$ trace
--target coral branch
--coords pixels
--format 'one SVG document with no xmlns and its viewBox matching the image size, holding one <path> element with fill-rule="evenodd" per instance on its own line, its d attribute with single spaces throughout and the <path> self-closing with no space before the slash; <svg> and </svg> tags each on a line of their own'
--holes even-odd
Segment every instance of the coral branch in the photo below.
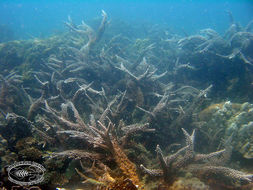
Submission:
<svg viewBox="0 0 253 190">
<path fill-rule="evenodd" d="M 174 182 L 177 177 L 178 173 L 181 169 L 185 169 L 192 172 L 197 174 L 200 177 L 208 176 L 217 178 L 219 176 L 234 181 L 240 181 L 248 183 L 252 181 L 253 177 L 253 174 L 246 174 L 240 171 L 236 170 L 226 167 L 213 165 L 215 158 L 221 157 L 220 159 L 227 158 L 221 155 L 226 154 L 226 150 L 222 150 L 215 152 L 207 154 L 201 154 L 195 153 L 194 149 L 195 129 L 190 136 L 186 130 L 182 129 L 186 139 L 186 146 L 182 148 L 175 153 L 167 157 L 164 156 L 158 144 L 156 150 L 158 157 L 162 170 L 150 170 L 141 165 L 141 169 L 147 174 L 155 176 L 162 176 L 165 182 L 170 185 Z M 202 164 L 194 164 L 201 161 L 206 161 Z M 215 164 L 217 164 L 221 161 L 217 158 L 216 160 L 220 161 Z"/>
</svg>

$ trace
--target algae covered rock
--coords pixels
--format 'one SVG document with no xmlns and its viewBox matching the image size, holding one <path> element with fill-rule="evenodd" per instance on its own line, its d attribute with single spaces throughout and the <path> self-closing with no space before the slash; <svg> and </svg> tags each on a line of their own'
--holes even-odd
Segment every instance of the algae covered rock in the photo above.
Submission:
<svg viewBox="0 0 253 190">
<path fill-rule="evenodd" d="M 36 161 L 40 161 L 42 158 L 43 154 L 41 150 L 39 150 L 38 142 L 33 138 L 31 137 L 27 137 L 22 139 L 17 142 L 15 147 L 18 152 L 19 157 L 26 160 Z"/>
</svg>

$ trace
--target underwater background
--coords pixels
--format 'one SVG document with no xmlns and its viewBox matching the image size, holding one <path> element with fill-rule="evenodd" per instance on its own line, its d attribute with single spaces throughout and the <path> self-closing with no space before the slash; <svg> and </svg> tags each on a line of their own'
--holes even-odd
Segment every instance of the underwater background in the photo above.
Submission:
<svg viewBox="0 0 253 190">
<path fill-rule="evenodd" d="M 73 1 L 69 0 L 56 1 L 58 0 L 49 1 L 29 0 L 25 1 L 19 0 L 2 0 L 0 6 L 0 24 L 9 26 L 15 34 L 15 38 L 20 39 L 25 39 L 33 37 L 44 37 L 61 31 L 62 32 L 66 30 L 63 23 L 69 14 L 78 24 L 82 20 L 89 21 L 98 17 L 98 13 L 103 9 L 110 14 L 110 19 L 117 20 L 119 19 L 133 24 L 145 25 L 145 23 L 152 24 L 165 24 L 171 31 L 171 32 L 182 33 L 182 30 L 190 34 L 194 34 L 201 29 L 206 28 L 211 28 L 223 34 L 229 25 L 228 19 L 226 11 L 231 11 L 238 22 L 245 26 L 252 18 L 253 14 L 253 8 L 252 1 L 248 0 L 236 1 L 237 0 L 227 1 L 215 1 L 207 0 L 203 1 L 199 0 L 183 0 L 179 1 L 175 0 L 164 0 L 152 1 L 142 0 L 138 1 L 130 0 L 121 0 L 117 1 L 111 0 L 77 0 Z"/>
<path fill-rule="evenodd" d="M 224 1 L 170 0 L 147 1 L 121 0 L 71 0 L 53 1 L 39 0 L 1 0 L 0 6 L 0 189 L 41 189 L 152 190 L 200 190 L 253 189 L 253 1 L 239 0 Z"/>
</svg>

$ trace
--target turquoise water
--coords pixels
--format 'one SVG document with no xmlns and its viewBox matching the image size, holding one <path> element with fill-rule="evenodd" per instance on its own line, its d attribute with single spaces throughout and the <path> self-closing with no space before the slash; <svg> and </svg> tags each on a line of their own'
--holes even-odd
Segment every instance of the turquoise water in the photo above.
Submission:
<svg viewBox="0 0 253 190">
<path fill-rule="evenodd" d="M 29 0 L 1 0 L 0 5 L 0 24 L 8 25 L 14 32 L 16 38 L 43 37 L 66 29 L 63 23 L 69 14 L 77 24 L 82 20 L 88 21 L 97 17 L 100 13 L 101 9 L 105 10 L 108 14 L 111 20 L 119 19 L 134 24 L 138 23 L 165 24 L 169 27 L 171 31 L 180 32 L 185 31 L 188 33 L 192 34 L 201 29 L 206 28 L 211 28 L 221 33 L 229 26 L 229 20 L 226 11 L 231 11 L 236 19 L 240 24 L 245 25 L 253 18 L 253 1 L 218 1 L 220 0 L 212 1 L 175 1 L 177 0 L 171 1 L 160 1 L 145 1 L 109 0 L 94 0 L 74 1 L 66 0 L 62 1 L 42 0 L 41 1 L 37 0 L 33 1 Z"/>
</svg>

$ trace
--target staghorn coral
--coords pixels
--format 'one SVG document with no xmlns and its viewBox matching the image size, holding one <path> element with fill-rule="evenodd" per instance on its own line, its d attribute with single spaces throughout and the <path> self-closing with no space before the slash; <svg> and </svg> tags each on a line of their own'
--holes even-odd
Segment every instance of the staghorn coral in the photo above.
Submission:
<svg viewBox="0 0 253 190">
<path fill-rule="evenodd" d="M 114 142 L 113 142 L 114 153 L 114 157 L 117 164 L 122 171 L 125 176 L 130 180 L 131 180 L 134 185 L 139 189 L 143 189 L 143 186 L 140 181 L 139 177 L 138 177 L 136 168 L 134 164 L 130 161 L 122 150 L 119 146 L 118 143 Z"/>
<path fill-rule="evenodd" d="M 119 96 L 115 96 L 113 100 L 109 102 L 105 110 L 101 114 L 97 116 L 98 118 L 98 122 L 96 122 L 93 115 L 91 115 L 90 120 L 90 124 L 86 124 L 83 120 L 78 111 L 75 107 L 71 100 L 61 104 L 61 112 L 57 111 L 48 105 L 47 101 L 45 101 L 45 108 L 44 110 L 47 117 L 51 119 L 51 121 L 47 121 L 53 126 L 55 121 L 57 128 L 57 134 L 61 134 L 63 133 L 68 134 L 72 137 L 76 137 L 84 140 L 89 143 L 93 145 L 99 145 L 100 147 L 107 142 L 103 139 L 104 135 L 100 130 L 108 132 L 104 125 L 109 116 L 114 112 L 116 114 L 118 111 L 121 104 L 121 100 L 116 107 L 115 112 L 111 110 L 112 105 L 116 103 L 121 95 Z M 122 141 L 132 134 L 141 131 L 151 131 L 147 129 L 149 125 L 147 122 L 146 124 L 136 124 L 128 126 L 123 126 L 119 128 L 118 127 L 119 133 L 122 129 L 122 136 L 117 138 Z M 123 132 L 126 128 L 132 129 L 127 132 Z M 72 114 L 72 119 L 71 117 Z"/>
<path fill-rule="evenodd" d="M 111 153 L 110 157 L 113 159 L 122 173 L 123 179 L 122 183 L 129 181 L 133 184 L 140 189 L 142 189 L 141 183 L 139 179 L 135 165 L 129 160 L 124 152 L 120 147 L 118 140 L 122 142 L 126 140 L 131 134 L 141 131 L 150 131 L 146 129 L 149 125 L 148 123 L 144 124 L 136 124 L 128 126 L 124 126 L 117 129 L 123 131 L 123 136 L 121 137 L 116 136 L 115 125 L 109 120 L 107 115 L 111 112 L 111 107 L 116 101 L 119 98 L 117 97 L 110 102 L 99 118 L 98 122 L 91 120 L 90 125 L 84 123 L 73 103 L 69 101 L 61 106 L 62 110 L 62 113 L 59 113 L 48 105 L 45 100 L 46 109 L 44 110 L 48 117 L 55 121 L 57 125 L 61 125 L 61 127 L 58 127 L 58 136 L 60 139 L 62 134 L 67 134 L 71 137 L 75 137 L 89 143 L 95 148 L 99 148 Z M 91 153 L 80 150 L 69 150 L 61 152 L 51 154 L 51 158 L 58 156 L 70 158 L 80 159 L 84 158 L 97 159 L 103 160 L 104 158 L 98 154 Z M 73 112 L 74 120 L 72 121 L 68 116 L 67 108 L 70 108 Z M 105 186 L 109 186 L 112 184 L 105 184 L 102 182 L 96 182 L 101 185 Z M 108 124 L 106 127 L 106 122 Z M 115 185 L 113 181 L 113 185 Z"/>
<path fill-rule="evenodd" d="M 108 151 L 112 154 L 112 157 L 121 171 L 122 172 L 121 177 L 113 179 L 105 167 L 104 172 L 102 176 L 98 177 L 98 175 L 95 175 L 96 179 L 93 179 L 86 176 L 76 169 L 77 173 L 82 177 L 86 179 L 87 182 L 90 182 L 99 186 L 101 186 L 105 189 L 122 189 L 126 188 L 133 189 L 143 189 L 143 186 L 140 181 L 135 165 L 129 160 L 124 152 L 120 147 L 116 139 L 112 134 L 112 130 L 114 129 L 114 126 L 110 121 L 107 127 L 105 126 L 100 122 L 97 123 L 101 126 L 101 132 L 94 128 L 94 130 L 98 133 L 100 137 L 94 141 L 93 142 L 94 146 L 100 147 L 107 150 Z"/>
<path fill-rule="evenodd" d="M 33 39 L 29 43 L 17 42 L 8 44 L 5 48 L 10 51 L 10 55 L 1 57 L 14 57 L 10 46 L 22 45 L 25 60 L 17 70 L 22 70 L 24 77 L 3 74 L 0 93 L 0 107 L 9 112 L 17 111 L 13 108 L 9 109 L 17 101 L 7 94 L 18 95 L 21 91 L 23 99 L 30 100 L 30 110 L 21 106 L 21 110 L 28 111 L 28 119 L 15 115 L 14 120 L 22 119 L 26 122 L 8 124 L 8 133 L 13 125 L 14 134 L 10 132 L 10 147 L 13 140 L 18 140 L 17 131 L 25 131 L 25 135 L 34 135 L 44 143 L 42 150 L 47 149 L 49 153 L 43 159 L 55 159 L 64 158 L 60 162 L 65 162 L 70 159 L 95 160 L 102 161 L 110 166 L 117 164 L 116 169 L 121 170 L 120 175 L 114 175 L 108 171 L 104 171 L 105 179 L 113 178 L 117 183 L 112 180 L 105 183 L 103 179 L 93 178 L 99 183 L 104 183 L 103 187 L 118 188 L 129 185 L 136 189 L 135 184 L 139 184 L 136 168 L 126 156 L 129 147 L 139 144 L 143 147 L 148 146 L 154 142 L 164 143 L 163 138 L 167 137 L 178 138 L 180 127 L 193 121 L 196 115 L 196 111 L 207 100 L 206 95 L 211 86 L 203 91 L 192 87 L 197 86 L 202 89 L 210 84 L 214 84 L 213 95 L 230 92 L 235 92 L 236 87 L 246 81 L 248 86 L 251 82 L 249 78 L 241 76 L 251 72 L 252 22 L 244 29 L 238 26 L 233 21 L 228 35 L 223 38 L 215 31 L 209 28 L 201 31 L 199 35 L 181 37 L 155 27 L 152 29 L 147 26 L 147 36 L 143 39 L 136 39 L 123 31 L 129 27 L 121 29 L 123 25 L 111 23 L 109 30 L 113 27 L 120 28 L 120 34 L 108 40 L 108 33 L 101 39 L 107 24 L 107 14 L 102 11 L 102 20 L 97 34 L 91 27 L 84 23 L 78 26 L 74 25 L 70 18 L 66 24 L 72 32 L 45 40 Z M 230 136 L 232 130 L 236 133 L 234 140 L 235 150 L 239 150 L 245 158 L 252 158 L 252 152 L 251 131 L 252 127 L 251 114 L 251 106 L 243 111 L 235 111 L 227 123 L 230 113 L 229 104 L 222 104 L 217 105 L 218 109 L 211 108 L 199 121 L 199 129 L 208 133 L 209 148 L 218 147 L 214 143 L 224 134 L 223 123 L 230 126 L 225 136 Z M 186 169 L 190 162 L 203 162 L 200 154 L 196 154 L 189 148 L 193 145 L 188 145 L 169 159 L 171 163 L 171 176 L 181 174 L 175 170 L 176 166 Z M 202 165 L 203 170 L 199 171 L 196 165 L 188 169 L 203 179 L 207 176 L 232 178 L 228 175 L 232 170 L 216 166 Z M 245 87 L 245 91 L 238 90 L 235 94 L 242 92 L 241 97 L 250 99 L 250 89 Z M 226 147 L 226 151 L 214 154 L 212 159 L 225 156 L 229 152 Z M 154 135 L 136 135 L 134 134 L 153 130 L 157 130 Z M 6 70 L 0 73 L 7 73 L 16 63 L 7 65 L 3 60 Z M 9 79 L 18 79 L 17 83 L 25 85 L 21 88 L 15 84 L 10 83 Z M 58 172 L 64 172 L 65 165 L 54 169 Z M 205 127 L 209 124 L 215 127 L 210 133 Z M 215 78 L 216 74 L 224 79 L 224 84 Z M 205 120 L 211 117 L 218 119 L 211 123 Z M 161 149 L 156 147 L 161 161 L 162 156 Z M 136 157 L 136 152 L 132 151 L 131 158 Z M 140 155 L 137 161 L 144 163 Z M 10 119 L 11 114 L 2 113 Z M 127 144 L 129 140 L 137 142 Z M 20 130 L 15 130 L 20 123 Z M 111 124 L 107 125 L 109 116 Z M 210 162 L 217 164 L 218 160 Z M 226 88 L 226 81 L 230 84 Z M 183 162 L 186 156 L 188 161 Z M 126 170 L 128 166 L 132 171 Z M 5 46 L 0 44 L 0 49 Z M 51 147 L 45 146 L 46 142 Z M 162 175 L 161 171 L 156 175 Z"/>
<path fill-rule="evenodd" d="M 15 72 L 11 72 L 6 76 L 2 76 L 0 73 L 0 110 L 4 113 L 12 112 L 16 112 L 18 114 L 25 115 L 26 107 L 28 106 L 28 102 L 29 102 L 26 96 L 25 96 L 21 87 L 22 82 L 22 76 L 19 75 Z"/>
<path fill-rule="evenodd" d="M 90 67 L 91 59 L 92 55 L 91 51 L 94 47 L 100 40 L 102 37 L 104 32 L 107 25 L 107 16 L 106 12 L 102 9 L 102 17 L 103 17 L 97 32 L 96 32 L 88 25 L 87 25 L 83 20 L 81 25 L 77 26 L 75 25 L 70 17 L 68 17 L 68 22 L 65 22 L 66 26 L 73 32 L 74 32 L 79 35 L 80 38 L 83 39 L 84 35 L 88 37 L 88 42 L 84 45 L 79 49 L 78 49 L 74 47 L 68 47 L 68 50 L 72 51 L 74 61 L 72 60 L 67 69 L 68 71 L 73 73 L 77 73 L 85 69 Z M 77 39 L 78 42 L 80 39 Z"/>
<path fill-rule="evenodd" d="M 225 179 L 229 179 L 230 186 L 236 185 L 232 182 L 236 181 L 240 181 L 243 183 L 252 183 L 253 174 L 246 174 L 243 172 L 226 167 L 216 165 L 226 161 L 230 156 L 231 152 L 231 148 L 229 144 L 230 140 L 228 140 L 226 149 L 211 153 L 207 154 L 200 154 L 195 152 L 194 149 L 195 129 L 190 136 L 182 127 L 182 129 L 186 139 L 186 146 L 180 149 L 175 153 L 169 156 L 165 157 L 160 148 L 158 144 L 156 150 L 158 157 L 162 170 L 158 170 L 148 169 L 142 165 L 140 166 L 144 172 L 152 176 L 162 176 L 165 182 L 168 186 L 169 189 L 178 177 L 179 173 L 182 169 L 190 171 L 194 174 L 201 178 L 204 176 L 219 178 Z M 196 164 L 196 163 L 204 162 L 201 164 Z"/>
<path fill-rule="evenodd" d="M 160 78 L 164 77 L 167 73 L 168 72 L 165 72 L 159 75 L 155 75 L 155 72 L 158 70 L 156 69 L 152 71 L 150 71 L 150 66 L 148 65 L 146 69 L 143 73 L 138 76 L 136 76 L 129 71 L 124 65 L 122 62 L 120 65 L 120 67 L 115 67 L 120 70 L 121 70 L 121 71 L 126 73 L 130 76 L 136 81 L 139 82 L 143 81 L 148 80 L 154 81 L 159 79 Z M 143 65 L 147 65 L 145 57 L 144 56 L 142 63 Z"/>
</svg>

